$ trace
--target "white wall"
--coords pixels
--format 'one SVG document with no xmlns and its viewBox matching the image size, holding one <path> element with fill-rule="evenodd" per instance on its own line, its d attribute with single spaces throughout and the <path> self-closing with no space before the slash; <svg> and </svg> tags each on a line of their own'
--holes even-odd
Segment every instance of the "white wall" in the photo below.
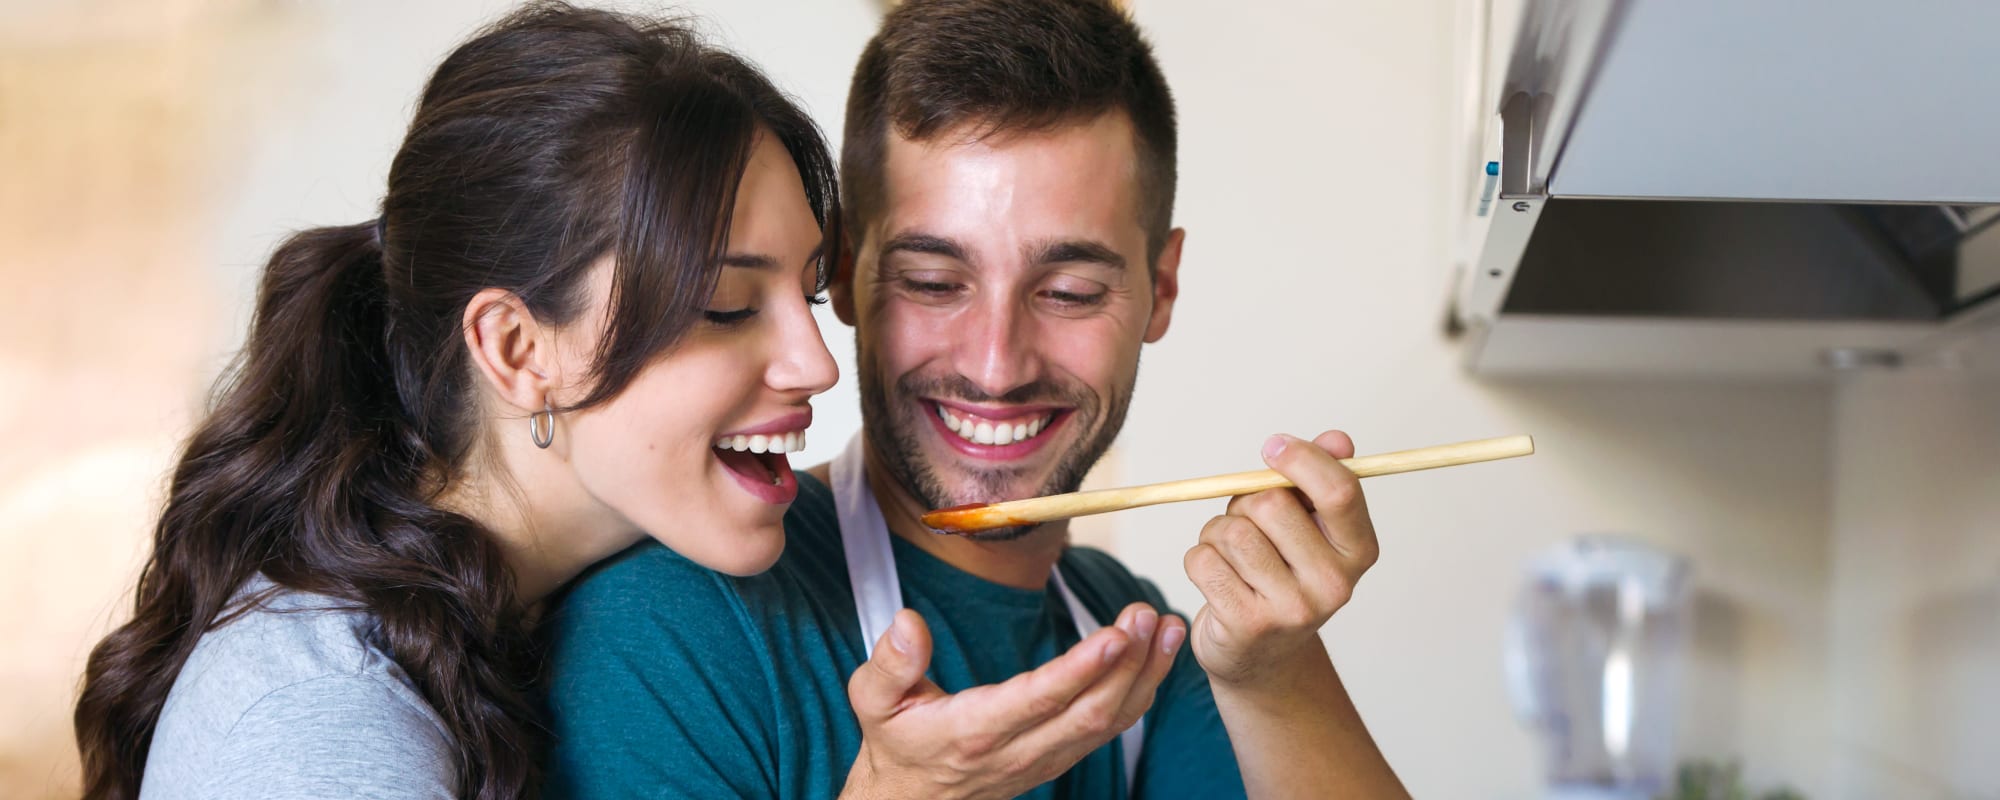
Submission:
<svg viewBox="0 0 2000 800">
<path fill-rule="evenodd" d="M 2000 378 L 1934 372 L 1858 376 L 1839 388 L 1832 411 L 1837 434 L 1833 455 L 1833 541 L 1831 758 L 1839 798 L 2000 797 L 2000 792 L 2000 623 Z"/>
</svg>

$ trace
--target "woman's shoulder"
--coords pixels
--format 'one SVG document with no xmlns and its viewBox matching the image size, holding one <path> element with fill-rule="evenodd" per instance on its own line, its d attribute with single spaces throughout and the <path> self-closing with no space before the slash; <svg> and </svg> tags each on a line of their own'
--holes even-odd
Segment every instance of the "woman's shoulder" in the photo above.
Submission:
<svg viewBox="0 0 2000 800">
<path fill-rule="evenodd" d="M 329 780 L 345 785 L 373 784 L 378 779 L 422 787 L 456 774 L 443 724 L 379 641 L 371 614 L 335 598 L 276 588 L 258 577 L 238 592 L 239 601 L 258 600 L 232 609 L 235 615 L 202 636 L 173 686 L 156 726 L 145 779 L 148 797 L 237 796 L 256 785 L 311 784 Z M 308 774 L 328 769 L 329 761 L 347 766 L 337 774 Z"/>
<path fill-rule="evenodd" d="M 291 684 L 324 678 L 362 677 L 386 679 L 390 683 L 414 689 L 380 642 L 374 617 L 354 603 L 327 596 L 280 588 L 258 575 L 238 591 L 222 622 L 201 636 L 176 681 L 174 694 L 195 689 L 212 698 L 219 694 L 237 697 L 246 705 L 265 694 Z"/>
</svg>

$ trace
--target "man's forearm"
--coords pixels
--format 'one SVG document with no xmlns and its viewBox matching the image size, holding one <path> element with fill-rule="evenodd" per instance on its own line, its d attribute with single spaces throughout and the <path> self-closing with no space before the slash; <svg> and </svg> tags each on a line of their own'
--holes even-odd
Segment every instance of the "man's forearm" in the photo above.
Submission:
<svg viewBox="0 0 2000 800">
<path fill-rule="evenodd" d="M 1248 685 L 1211 684 L 1216 703 L 1227 729 L 1249 797 L 1258 800 L 1281 798 L 1394 798 L 1409 796 L 1368 733 L 1323 647 L 1307 647 L 1280 668 L 1266 672 L 1263 678 Z"/>
</svg>

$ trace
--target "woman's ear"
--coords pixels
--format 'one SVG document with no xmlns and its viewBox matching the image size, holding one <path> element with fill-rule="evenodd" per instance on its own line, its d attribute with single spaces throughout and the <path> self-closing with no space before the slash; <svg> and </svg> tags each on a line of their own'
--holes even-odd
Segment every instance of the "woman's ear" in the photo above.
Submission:
<svg viewBox="0 0 2000 800">
<path fill-rule="evenodd" d="M 499 288 L 485 288 L 475 295 L 465 308 L 462 323 L 464 340 L 473 363 L 500 399 L 527 414 L 544 411 L 557 374 L 552 331 L 539 323 L 518 295 Z"/>
</svg>

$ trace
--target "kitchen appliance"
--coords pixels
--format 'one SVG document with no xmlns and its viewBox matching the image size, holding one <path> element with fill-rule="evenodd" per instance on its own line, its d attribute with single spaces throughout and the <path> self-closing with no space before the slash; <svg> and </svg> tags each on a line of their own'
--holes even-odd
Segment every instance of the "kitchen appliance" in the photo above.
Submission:
<svg viewBox="0 0 2000 800">
<path fill-rule="evenodd" d="M 1447 322 L 1469 370 L 1481 376 L 1611 375 L 1820 381 L 1843 370 L 1904 365 L 1980 368 L 1993 362 L 1978 342 L 2000 324 L 2000 162 L 1990 155 L 2000 122 L 2000 70 L 1990 69 L 1993 31 L 2000 30 L 2000 3 L 1932 0 L 1885 5 L 1869 0 L 1766 3 L 1731 0 L 1474 0 L 1461 169 L 1464 196 Z"/>
<path fill-rule="evenodd" d="M 1507 629 L 1504 665 L 1510 691 L 1520 717 L 1542 740 L 1548 797 L 1564 800 L 1651 800 L 1672 784 L 1676 761 L 1674 734 L 1691 626 L 1690 570 L 1685 559 L 1633 540 L 1602 536 L 1581 536 L 1564 542 L 1533 559 Z"/>
</svg>

